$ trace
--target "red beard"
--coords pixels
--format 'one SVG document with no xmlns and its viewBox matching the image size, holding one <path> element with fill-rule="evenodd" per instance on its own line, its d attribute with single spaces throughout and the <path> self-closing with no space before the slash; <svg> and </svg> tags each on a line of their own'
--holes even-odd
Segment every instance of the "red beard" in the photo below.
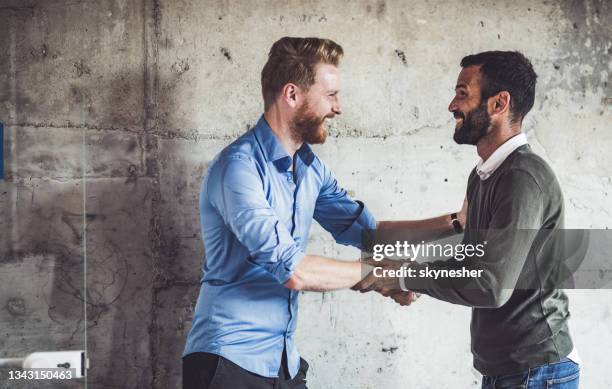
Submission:
<svg viewBox="0 0 612 389">
<path fill-rule="evenodd" d="M 290 127 L 294 141 L 301 143 L 316 144 L 320 144 L 324 143 L 327 137 L 327 132 L 323 125 L 326 117 L 321 118 L 312 113 L 307 102 L 305 102 L 298 110 L 290 124 Z"/>
</svg>

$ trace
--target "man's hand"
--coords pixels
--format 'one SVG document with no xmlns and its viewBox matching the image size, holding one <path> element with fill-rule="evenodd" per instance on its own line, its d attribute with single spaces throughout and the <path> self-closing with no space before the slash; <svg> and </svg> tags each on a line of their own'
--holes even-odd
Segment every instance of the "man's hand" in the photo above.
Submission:
<svg viewBox="0 0 612 389">
<path fill-rule="evenodd" d="M 371 291 L 377 291 L 382 294 L 387 296 L 395 292 L 401 291 L 399 281 L 399 277 L 389 277 L 383 272 L 386 270 L 399 270 L 404 262 L 399 261 L 389 260 L 376 261 L 372 260 L 368 260 L 361 263 L 381 269 L 376 270 L 377 277 L 374 270 L 350 289 L 362 292 L 363 293 Z"/>
<path fill-rule="evenodd" d="M 392 299 L 397 303 L 403 306 L 408 306 L 412 304 L 414 302 L 420 297 L 420 293 L 418 293 L 411 291 L 406 292 L 402 291 L 398 291 L 386 296 L 391 298 Z"/>
<path fill-rule="evenodd" d="M 409 306 L 420 297 L 420 294 L 410 291 L 402 291 L 400 287 L 398 277 L 379 277 L 375 276 L 373 270 L 362 280 L 351 288 L 362 293 L 372 291 L 376 291 L 382 295 L 391 298 L 397 303 L 403 306 Z M 404 262 L 389 260 L 378 261 L 369 260 L 361 262 L 376 268 L 391 270 L 399 270 Z M 378 270 L 380 273 L 382 270 Z"/>
</svg>

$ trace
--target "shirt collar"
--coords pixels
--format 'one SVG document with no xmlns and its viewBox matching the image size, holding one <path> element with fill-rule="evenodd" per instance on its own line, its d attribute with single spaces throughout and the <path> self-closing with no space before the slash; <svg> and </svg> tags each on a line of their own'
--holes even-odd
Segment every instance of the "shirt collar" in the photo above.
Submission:
<svg viewBox="0 0 612 389">
<path fill-rule="evenodd" d="M 253 130 L 257 140 L 263 150 L 265 158 L 273 163 L 279 171 L 286 171 L 291 167 L 292 160 L 270 127 L 265 118 L 262 114 Z M 297 152 L 297 154 L 304 163 L 308 166 L 314 161 L 314 154 L 310 146 L 305 142 Z"/>
<path fill-rule="evenodd" d="M 476 167 L 476 172 L 479 176 L 481 180 L 485 180 L 490 177 L 509 155 L 519 147 L 528 143 L 525 133 L 519 133 L 519 134 L 511 138 L 496 149 L 486 161 L 480 159 Z"/>
</svg>

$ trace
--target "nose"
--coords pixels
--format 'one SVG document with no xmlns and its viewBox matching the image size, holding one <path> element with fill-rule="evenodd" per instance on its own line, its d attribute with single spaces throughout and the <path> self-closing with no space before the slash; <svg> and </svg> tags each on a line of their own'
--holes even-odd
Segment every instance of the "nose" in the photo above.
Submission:
<svg viewBox="0 0 612 389">
<path fill-rule="evenodd" d="M 453 98 L 448 107 L 449 112 L 452 112 L 458 110 L 458 108 L 457 104 L 455 100 L 455 98 Z"/>
<path fill-rule="evenodd" d="M 342 113 L 341 102 L 340 104 L 340 99 L 337 95 L 335 99 L 334 98 L 334 103 L 332 106 L 332 112 L 334 112 L 334 114 L 339 115 Z"/>
</svg>

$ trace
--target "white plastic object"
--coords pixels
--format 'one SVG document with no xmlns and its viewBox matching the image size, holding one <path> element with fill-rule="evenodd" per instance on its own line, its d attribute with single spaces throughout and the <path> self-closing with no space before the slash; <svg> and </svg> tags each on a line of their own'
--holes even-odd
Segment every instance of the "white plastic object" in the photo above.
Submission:
<svg viewBox="0 0 612 389">
<path fill-rule="evenodd" d="M 40 352 L 29 354 L 26 358 L 22 359 L 13 358 L 5 359 L 0 358 L 0 366 L 7 366 L 20 367 L 24 369 L 73 369 L 74 374 L 72 378 L 80 378 L 86 376 L 86 371 L 89 367 L 89 361 L 84 350 L 76 350 L 74 351 Z"/>
</svg>

